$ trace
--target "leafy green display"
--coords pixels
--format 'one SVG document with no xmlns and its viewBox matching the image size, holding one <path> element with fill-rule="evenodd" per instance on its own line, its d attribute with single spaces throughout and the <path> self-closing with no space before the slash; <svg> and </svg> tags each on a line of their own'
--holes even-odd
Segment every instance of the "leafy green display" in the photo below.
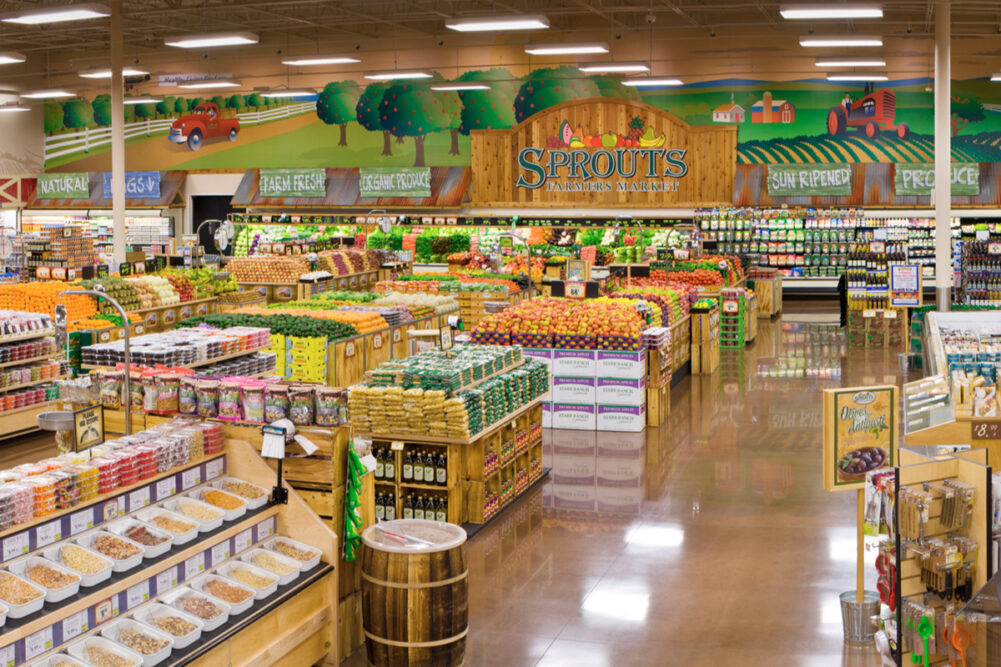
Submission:
<svg viewBox="0 0 1001 667">
<path fill-rule="evenodd" d="M 343 339 L 357 335 L 355 327 L 339 321 L 315 319 L 311 317 L 281 314 L 265 315 L 230 313 L 217 313 L 189 318 L 179 323 L 176 327 L 190 327 L 204 325 L 225 329 L 231 327 L 242 326 L 268 328 L 273 333 L 286 336 L 307 337 L 325 337 L 329 340 Z"/>
</svg>

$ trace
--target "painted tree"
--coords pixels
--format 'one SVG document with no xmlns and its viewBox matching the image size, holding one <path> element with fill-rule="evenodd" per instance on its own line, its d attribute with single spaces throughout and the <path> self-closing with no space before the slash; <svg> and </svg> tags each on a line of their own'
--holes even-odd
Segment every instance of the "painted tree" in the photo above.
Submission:
<svg viewBox="0 0 1001 667">
<path fill-rule="evenodd" d="M 44 118 L 44 130 L 46 134 L 51 134 L 64 128 L 63 115 L 63 110 L 61 104 L 54 102 L 49 102 L 44 104 L 43 110 Z"/>
<path fill-rule="evenodd" d="M 392 134 L 389 130 L 383 127 L 380 111 L 381 100 L 389 85 L 382 83 L 375 83 L 367 86 L 360 95 L 355 110 L 356 120 L 365 129 L 371 131 L 381 131 L 383 135 L 383 147 L 381 155 L 387 157 L 392 157 L 391 138 Z"/>
<path fill-rule="evenodd" d="M 92 101 L 92 107 L 94 122 L 100 127 L 108 127 L 112 124 L 111 104 L 110 95 L 106 94 L 100 94 Z"/>
<path fill-rule="evenodd" d="M 228 107 L 234 110 L 247 107 L 245 99 L 242 95 L 238 94 L 234 94 L 229 97 Z"/>
<path fill-rule="evenodd" d="M 460 132 L 465 135 L 476 129 L 508 129 L 515 125 L 513 102 L 519 87 L 519 81 L 505 68 L 494 68 L 489 70 L 473 70 L 465 72 L 459 77 L 460 81 L 486 83 L 491 87 L 487 90 L 478 90 L 460 91 L 459 96 L 462 103 Z"/>
<path fill-rule="evenodd" d="M 514 102 L 515 119 L 519 122 L 540 111 L 557 104 L 574 100 L 600 96 L 600 89 L 594 81 L 585 77 L 578 68 L 570 66 L 562 66 L 554 68 L 541 68 L 530 73 L 520 88 Z"/>
<path fill-rule="evenodd" d="M 459 95 L 456 91 L 435 91 L 438 98 L 442 106 L 442 110 L 445 117 L 446 123 L 442 130 L 450 130 L 451 140 L 449 155 L 460 155 L 458 140 L 459 131 L 462 126 L 462 122 L 461 113 L 463 105 Z"/>
<path fill-rule="evenodd" d="M 597 76 L 592 78 L 593 82 L 598 86 L 601 97 L 617 98 L 640 102 L 641 98 L 635 86 L 629 86 L 623 85 L 620 78 L 604 76 Z"/>
<path fill-rule="evenodd" d="M 248 107 L 252 107 L 257 108 L 264 106 L 265 103 L 263 98 L 257 93 L 253 93 L 246 98 L 246 103 Z"/>
<path fill-rule="evenodd" d="M 134 104 L 136 117 L 140 119 L 149 119 L 156 115 L 156 105 L 152 103 Z"/>
<path fill-rule="evenodd" d="M 951 124 L 953 137 L 955 136 L 971 122 L 977 123 L 985 120 L 984 108 L 980 100 L 974 97 L 951 96 Z"/>
<path fill-rule="evenodd" d="M 90 103 L 85 100 L 80 98 L 76 98 L 67 101 L 63 103 L 63 122 L 65 127 L 69 129 L 81 129 L 91 124 L 94 120 L 93 108 Z"/>
<path fill-rule="evenodd" d="M 177 97 L 174 101 L 174 109 L 175 113 L 182 114 L 187 113 L 189 109 L 187 99 L 182 97 Z"/>
<path fill-rule="evenodd" d="M 353 81 L 329 82 L 318 96 L 316 104 L 317 116 L 328 125 L 335 124 L 340 127 L 340 137 L 339 146 L 347 146 L 347 123 L 356 120 L 356 110 L 361 93 L 359 86 Z"/>
<path fill-rule="evenodd" d="M 227 101 L 225 97 L 220 95 L 215 95 L 211 101 L 216 104 L 219 109 L 222 110 L 227 108 Z"/>
<path fill-rule="evenodd" d="M 155 103 L 155 107 L 157 115 L 166 115 L 171 113 L 173 106 L 172 101 L 169 101 L 168 98 L 165 98 Z"/>
<path fill-rule="evenodd" d="M 135 105 L 129 104 L 123 104 L 123 110 L 124 122 L 127 123 L 134 122 L 136 117 L 135 112 Z M 131 96 L 126 95 L 127 98 Z"/>
<path fill-rule="evenodd" d="M 425 139 L 428 133 L 440 131 L 447 128 L 449 123 L 441 101 L 426 83 L 400 83 L 389 86 L 380 104 L 380 113 L 382 117 L 383 127 L 388 129 L 397 137 L 408 136 L 413 137 L 415 145 L 415 159 L 414 166 L 426 167 L 424 147 Z"/>
<path fill-rule="evenodd" d="M 194 110 L 200 103 L 204 102 L 204 98 L 200 97 L 195 97 L 188 100 L 188 104 L 189 110 Z"/>
</svg>

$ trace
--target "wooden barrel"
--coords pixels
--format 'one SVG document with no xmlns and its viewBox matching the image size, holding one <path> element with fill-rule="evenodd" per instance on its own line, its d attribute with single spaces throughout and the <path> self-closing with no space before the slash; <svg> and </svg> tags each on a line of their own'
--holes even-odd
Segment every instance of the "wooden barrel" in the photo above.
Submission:
<svg viewBox="0 0 1001 667">
<path fill-rule="evenodd" d="M 364 531 L 361 561 L 363 627 L 369 664 L 379 666 L 399 666 L 442 667 L 463 664 L 468 621 L 467 564 L 465 550 L 466 532 L 459 526 L 431 521 L 406 519 L 377 524 L 389 532 L 408 535 L 429 542 L 424 544 L 397 539 L 371 525 Z"/>
</svg>

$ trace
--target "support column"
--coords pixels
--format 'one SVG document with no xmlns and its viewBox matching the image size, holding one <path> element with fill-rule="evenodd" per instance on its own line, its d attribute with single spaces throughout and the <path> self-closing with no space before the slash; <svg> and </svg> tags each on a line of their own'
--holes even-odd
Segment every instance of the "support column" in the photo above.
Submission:
<svg viewBox="0 0 1001 667">
<path fill-rule="evenodd" d="M 935 152 L 935 179 L 934 198 L 936 223 L 935 246 L 936 299 L 937 309 L 944 312 L 950 309 L 953 276 L 952 257 L 952 244 L 950 224 L 952 215 L 951 202 L 951 15 L 950 0 L 937 0 L 935 10 L 934 144 Z"/>
<path fill-rule="evenodd" d="M 122 0 L 111 0 L 111 88 L 110 92 L 111 102 L 112 129 L 111 144 L 112 174 L 113 257 L 115 265 L 110 269 L 117 270 L 119 264 L 126 262 L 125 195 L 125 153 L 124 130 L 124 87 L 122 70 L 124 57 L 123 34 Z"/>
</svg>

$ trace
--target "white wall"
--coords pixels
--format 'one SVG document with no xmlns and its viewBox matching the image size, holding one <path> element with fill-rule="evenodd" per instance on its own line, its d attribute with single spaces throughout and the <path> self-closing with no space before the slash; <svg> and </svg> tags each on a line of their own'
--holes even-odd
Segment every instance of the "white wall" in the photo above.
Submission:
<svg viewBox="0 0 1001 667">
<path fill-rule="evenodd" d="M 41 104 L 35 104 L 28 112 L 16 112 L 0 113 L 0 176 L 32 176 L 43 171 L 44 151 L 43 113 Z M 0 104 L 16 101 L 17 97 L 0 93 Z"/>
<path fill-rule="evenodd" d="M 198 195 L 234 195 L 244 175 L 244 171 L 237 173 L 226 173 L 188 174 L 182 187 L 185 204 L 183 219 L 183 227 L 175 230 L 175 237 L 179 238 L 183 234 L 193 233 L 192 205 L 192 197 Z"/>
</svg>

